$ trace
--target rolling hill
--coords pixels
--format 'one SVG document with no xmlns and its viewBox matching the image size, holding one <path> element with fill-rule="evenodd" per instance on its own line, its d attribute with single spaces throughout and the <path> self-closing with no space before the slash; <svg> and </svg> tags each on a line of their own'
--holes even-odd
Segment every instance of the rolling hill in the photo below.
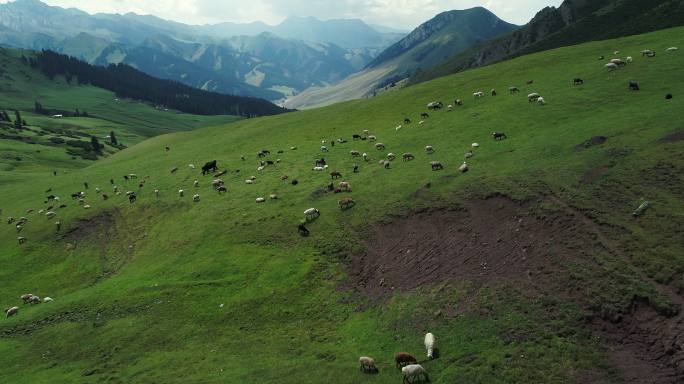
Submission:
<svg viewBox="0 0 684 384">
<path fill-rule="evenodd" d="M 114 131 L 120 145 L 130 146 L 156 135 L 189 130 L 236 121 L 240 117 L 227 115 L 207 116 L 193 115 L 157 107 L 130 99 L 118 98 L 113 92 L 93 86 L 70 84 L 61 76 L 50 79 L 21 59 L 32 56 L 35 52 L 15 50 L 0 49 L 0 111 L 6 111 L 14 121 L 14 110 L 19 110 L 27 125 L 19 131 L 11 122 L 0 122 L 0 173 L 14 174 L 18 171 L 27 172 L 44 172 L 48 170 L 80 168 L 91 164 L 94 157 L 101 156 L 76 145 L 80 143 L 89 144 L 92 136 L 97 137 L 104 146 L 103 155 L 110 154 L 122 149 L 105 143 L 108 135 Z M 36 112 L 36 103 L 40 103 L 45 110 L 40 113 Z M 57 114 L 64 115 L 58 119 L 50 117 Z M 72 146 L 70 140 L 75 141 Z"/>
<path fill-rule="evenodd" d="M 629 0 L 566 0 L 558 8 L 548 7 L 540 11 L 526 26 L 504 37 L 456 54 L 435 66 L 417 74 L 411 81 L 416 83 L 466 69 L 489 64 L 526 54 L 584 42 L 618 37 L 648 32 L 659 29 L 684 25 L 684 3 L 677 0 L 659 0 L 651 1 Z"/>
<path fill-rule="evenodd" d="M 18 316 L 0 319 L 0 380 L 5 383 L 103 382 L 120 383 L 397 383 L 402 379 L 391 356 L 400 350 L 414 353 L 429 372 L 432 383 L 675 383 L 684 380 L 682 326 L 684 196 L 681 189 L 684 158 L 681 52 L 676 51 L 642 59 L 640 50 L 684 46 L 684 27 L 547 51 L 437 79 L 366 100 L 358 100 L 313 110 L 241 121 L 232 125 L 158 136 L 77 171 L 55 177 L 46 172 L 21 177 L 0 173 L 1 221 L 26 216 L 29 221 L 18 234 L 13 224 L 0 229 L 0 307 L 20 306 Z M 315 159 L 322 157 L 351 184 L 352 192 L 328 193 L 329 173 L 312 171 Z M 229 191 L 222 195 L 211 189 L 212 178 L 186 166 L 216 159 Z M 48 187 L 66 206 L 56 210 L 61 229 L 40 214 Z M 636 61 L 611 73 L 595 58 L 618 50 Z M 417 123 L 428 102 L 440 100 L 449 105 L 455 97 L 465 100 L 463 107 L 433 111 L 423 124 Z M 436 334 L 440 357 L 427 362 L 422 337 L 429 331 Z M 321 217 L 307 224 L 309 238 L 296 233 L 306 208 L 318 207 Z M 380 371 L 376 376 L 359 373 L 358 356 L 374 356 Z M 21 305 L 20 295 L 29 292 L 55 299 L 50 304 Z M 68 198 L 88 181 L 87 209 Z M 369 140 L 351 140 L 366 129 L 387 147 L 379 152 Z M 266 148 L 275 164 L 259 172 L 257 152 Z M 136 191 L 136 203 L 112 193 L 111 178 L 122 192 Z M 498 88 L 500 96 L 472 99 L 473 91 Z M 548 105 L 529 104 L 526 93 L 541 92 Z M 357 206 L 342 212 L 337 200 L 352 196 Z M 473 150 L 468 173 L 458 172 L 466 151 Z M 390 151 L 400 156 L 386 169 L 378 164 Z M 321 140 L 345 139 L 321 153 Z M 349 156 L 352 149 L 370 154 L 370 162 Z M 256 205 L 255 198 L 275 193 L 280 198 Z M 651 207 L 638 217 L 631 215 L 647 199 Z M 492 130 L 506 132 L 507 140 L 493 141 Z M 430 161 L 441 161 L 445 170 L 431 172 Z M 629 80 L 639 81 L 640 92 L 628 91 Z M 112 197 L 105 201 L 93 190 L 97 186 Z M 401 162 L 401 154 L 411 152 L 416 160 Z M 508 95 L 509 86 L 518 86 L 523 94 Z M 121 176 L 133 173 L 141 179 L 127 182 Z M 583 86 L 572 86 L 574 77 L 584 78 Z M 434 145 L 435 154 L 426 154 L 425 145 Z M 414 122 L 396 129 L 409 116 Z M 244 181 L 256 174 L 253 185 Z"/>
<path fill-rule="evenodd" d="M 377 90 L 402 80 L 423 69 L 428 69 L 442 63 L 445 59 L 483 42 L 504 35 L 518 27 L 505 22 L 483 7 L 471 8 L 473 9 L 451 11 L 442 13 L 417 28 L 404 38 L 383 51 L 361 72 L 355 73 L 343 81 L 328 87 L 314 87 L 287 100 L 285 106 L 292 108 L 307 108 L 332 104 L 330 103 L 371 96 Z"/>
</svg>

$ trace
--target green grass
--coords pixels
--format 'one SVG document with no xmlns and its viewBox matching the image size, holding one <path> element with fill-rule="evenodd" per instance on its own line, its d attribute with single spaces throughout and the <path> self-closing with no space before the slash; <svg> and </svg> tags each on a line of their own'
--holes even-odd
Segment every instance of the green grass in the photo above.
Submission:
<svg viewBox="0 0 684 384">
<path fill-rule="evenodd" d="M 683 27 L 645 35 L 554 50 L 432 81 L 374 98 L 280 116 L 246 120 L 235 124 L 154 137 L 87 167 L 55 177 L 38 169 L 27 176 L 5 175 L 0 186 L 1 217 L 24 216 L 27 209 L 42 209 L 43 191 L 50 187 L 68 207 L 57 211 L 63 234 L 55 234 L 53 222 L 33 212 L 22 234 L 29 242 L 19 247 L 13 225 L 0 230 L 0 307 L 16 305 L 20 294 L 30 292 L 55 298 L 55 303 L 23 308 L 18 317 L 0 320 L 0 381 L 7 383 L 103 382 L 124 383 L 326 383 L 396 383 L 401 379 L 391 363 L 393 353 L 404 349 L 423 357 L 422 334 L 428 329 L 436 334 L 443 357 L 425 364 L 434 383 L 572 383 L 586 371 L 609 371 L 601 344 L 583 326 L 584 310 L 624 312 L 634 296 L 647 296 L 657 305 L 669 305 L 623 258 L 601 252 L 594 255 L 598 265 L 566 265 L 578 284 L 578 302 L 554 296 L 532 297 L 505 283 L 480 287 L 468 281 L 437 283 L 372 304 L 339 286 L 345 275 L 341 261 L 360 249 L 371 223 L 393 220 L 389 215 L 427 206 L 451 206 L 496 192 L 523 199 L 553 194 L 602 225 L 636 265 L 657 281 L 682 285 L 684 205 L 680 188 L 684 141 L 662 145 L 658 139 L 682 127 L 684 74 L 678 52 L 642 60 L 638 51 L 684 44 Z M 352 185 L 356 208 L 341 213 L 336 196 L 314 194 L 329 182 L 329 175 L 310 171 L 323 139 L 346 138 L 367 128 L 388 146 L 386 152 L 378 152 L 366 141 L 334 146 L 325 156 L 332 169 L 339 169 Z M 104 202 L 92 191 L 97 185 L 111 195 L 110 177 L 125 190 L 138 190 L 137 183 L 124 184 L 122 174 L 150 175 L 136 205 L 117 195 Z M 210 179 L 187 167 L 214 159 L 233 172 L 225 177 L 229 192 L 221 197 L 209 188 Z M 452 112 L 436 111 L 424 125 L 412 124 L 397 132 L 394 128 L 408 115 L 415 120 L 430 100 L 449 102 L 458 97 L 466 104 Z M 595 58 L 616 51 L 636 57 L 633 65 L 609 74 Z M 319 207 L 323 216 L 310 226 L 312 237 L 300 238 L 295 229 L 307 207 Z M 414 152 L 417 160 L 383 170 L 376 161 L 388 152 Z M 283 162 L 258 174 L 256 152 L 266 147 Z M 356 361 L 361 354 L 375 357 L 381 370 L 378 376 L 360 375 Z M 68 198 L 86 181 L 90 182 L 87 201 L 93 208 L 85 211 Z M 374 159 L 352 175 L 351 149 L 369 153 Z M 466 175 L 456 171 L 472 142 L 481 143 Z M 643 198 L 651 200 L 653 208 L 637 222 L 629 216 Z M 606 144 L 577 152 L 575 146 L 596 135 L 608 136 Z M 602 164 L 612 166 L 593 183 L 582 182 L 584 174 Z M 540 92 L 549 104 L 543 107 L 527 103 L 525 93 Z M 473 91 L 497 88 L 501 96 L 472 100 Z M 489 136 L 495 130 L 506 132 L 510 139 L 495 144 Z M 257 205 L 254 198 L 278 192 L 280 199 Z M 633 94 L 626 89 L 629 79 L 639 80 L 643 91 Z M 430 172 L 429 160 L 443 161 L 445 172 Z M 430 181 L 433 187 L 418 200 L 411 195 Z M 440 308 L 455 308 L 457 316 L 435 316 Z M 301 181 L 296 187 L 279 179 L 284 173 Z M 523 94 L 510 97 L 505 91 L 512 85 L 520 86 Z M 572 87 L 573 77 L 584 77 L 584 87 Z M 244 178 L 256 173 L 257 184 L 245 185 Z M 425 155 L 424 145 L 435 145 L 435 155 Z M 202 195 L 199 203 L 190 202 L 194 192 Z M 665 93 L 675 93 L 675 99 L 665 102 Z M 163 194 L 157 202 L 154 188 Z"/>
<path fill-rule="evenodd" d="M 69 85 L 62 77 L 51 81 L 38 71 L 21 62 L 22 55 L 30 58 L 31 52 L 19 50 L 0 49 L 0 109 L 5 109 L 13 120 L 13 109 L 20 110 L 29 127 L 35 131 L 45 130 L 50 131 L 59 130 L 86 135 L 84 140 L 89 140 L 89 136 L 93 135 L 99 138 L 101 143 L 105 141 L 104 137 L 114 130 L 119 141 L 125 145 L 131 146 L 153 136 L 181 131 L 187 131 L 207 126 L 222 125 L 239 120 L 236 116 L 199 116 L 158 109 L 144 103 L 131 100 L 120 100 L 111 92 L 91 86 L 77 86 L 75 80 Z M 45 141 L 51 136 L 45 136 L 35 144 L 27 146 L 20 142 L 14 141 L 3 143 L 3 150 L 0 154 L 0 170 L 32 171 L 41 167 L 51 170 L 55 166 L 68 169 L 78 168 L 90 163 L 71 158 L 62 147 L 62 156 L 56 155 L 57 149 L 45 145 Z M 41 103 L 45 109 L 88 112 L 90 118 L 76 117 L 57 119 L 33 113 L 35 101 Z M 51 153 L 48 160 L 44 155 L 36 155 L 37 150 Z M 31 136 L 32 132 L 18 132 L 24 136 Z M 10 161 L 18 155 L 23 161 Z"/>
</svg>

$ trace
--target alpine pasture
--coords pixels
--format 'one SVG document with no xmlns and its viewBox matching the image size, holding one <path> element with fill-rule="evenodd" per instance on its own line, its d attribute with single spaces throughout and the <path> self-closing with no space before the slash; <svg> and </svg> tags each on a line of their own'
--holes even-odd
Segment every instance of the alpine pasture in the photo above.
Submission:
<svg viewBox="0 0 684 384">
<path fill-rule="evenodd" d="M 395 368 L 394 353 L 404 351 L 416 356 L 433 383 L 522 383 L 617 382 L 642 375 L 663 383 L 682 377 L 681 348 L 661 353 L 672 339 L 667 330 L 681 327 L 678 292 L 684 291 L 684 248 L 683 157 L 684 77 L 682 54 L 665 48 L 684 45 L 684 27 L 648 34 L 557 49 L 438 79 L 371 99 L 354 101 L 323 108 L 155 137 L 78 170 L 56 176 L 46 170 L 17 181 L 5 176 L 0 186 L 1 224 L 0 238 L 0 303 L 3 309 L 18 306 L 18 315 L 0 321 L 0 381 L 7 383 L 103 382 L 122 383 L 400 383 L 403 375 Z M 211 186 L 213 175 L 202 176 L 200 166 L 216 159 L 228 192 L 220 194 Z M 336 194 L 326 190 L 333 171 L 339 171 L 352 190 Z M 49 193 L 61 197 L 52 220 L 39 213 Z M 320 217 L 307 223 L 308 238 L 296 231 L 308 207 L 320 210 Z M 26 292 L 53 298 L 54 302 L 23 306 L 19 297 Z M 426 358 L 424 335 L 434 333 L 439 351 L 434 361 Z M 634 56 L 634 62 L 610 73 L 604 66 L 610 59 Z M 358 366 L 361 355 L 374 358 L 378 374 L 362 373 Z M 29 219 L 20 233 L 5 223 L 9 217 Z M 389 152 L 398 155 L 388 169 L 378 164 Z M 647 199 L 651 207 L 635 219 L 631 213 Z M 546 105 L 528 102 L 527 95 L 536 92 L 544 97 Z M 323 173 L 311 170 L 322 156 L 329 166 Z M 337 203 L 348 196 L 357 204 L 343 211 Z M 69 195 L 84 190 L 86 209 Z M 639 344 L 638 329 L 643 329 L 654 342 Z M 378 142 L 351 139 L 367 130 Z M 427 112 L 427 103 L 443 101 L 444 109 Z M 641 57 L 643 49 L 657 50 L 656 58 Z M 430 161 L 440 161 L 445 169 L 432 172 Z M 369 160 L 351 157 L 351 150 L 368 154 Z M 138 200 L 130 204 L 124 193 L 134 190 Z M 629 91 L 630 80 L 639 82 L 640 91 Z M 493 140 L 494 131 L 505 133 L 508 139 Z M 257 172 L 261 159 L 275 162 Z M 403 152 L 415 155 L 413 161 L 401 161 Z M 263 159 L 256 154 L 266 148 L 271 154 Z M 584 85 L 573 86 L 573 78 L 583 78 Z M 123 194 L 114 194 L 110 178 Z M 459 98 L 464 105 L 446 108 Z M 419 125 L 423 111 L 431 115 Z M 110 197 L 105 202 L 95 187 Z M 510 96 L 512 85 L 522 92 Z M 637 372 L 628 365 L 639 360 Z M 465 160 L 469 171 L 458 171 Z"/>
</svg>

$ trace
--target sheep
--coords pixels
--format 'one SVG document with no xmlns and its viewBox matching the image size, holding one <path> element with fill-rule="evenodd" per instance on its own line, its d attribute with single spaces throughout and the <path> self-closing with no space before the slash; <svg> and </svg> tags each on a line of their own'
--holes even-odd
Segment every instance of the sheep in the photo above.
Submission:
<svg viewBox="0 0 684 384">
<path fill-rule="evenodd" d="M 293 151 L 298 149 L 297 148 L 296 146 L 291 146 L 293 147 L 289 147 L 291 148 L 289 149 Z"/>
<path fill-rule="evenodd" d="M 618 69 L 619 68 L 617 64 L 613 63 L 609 63 L 605 65 L 605 68 L 609 70 L 607 71 L 613 71 Z"/>
<path fill-rule="evenodd" d="M 33 294 L 29 293 L 28 293 L 20 296 L 20 298 L 23 302 L 24 304 L 28 304 L 33 296 Z"/>
<path fill-rule="evenodd" d="M 621 51 L 616 51 L 618 50 L 614 51 L 614 55 L 618 55 L 620 52 Z"/>
<path fill-rule="evenodd" d="M 217 188 L 224 185 L 225 183 L 220 179 L 216 179 L 212 181 L 212 187 L 216 189 Z"/>
<path fill-rule="evenodd" d="M 103 201 L 107 201 L 109 199 L 109 195 L 107 194 L 102 194 L 102 197 Z"/>
<path fill-rule="evenodd" d="M 324 171 L 325 169 L 325 167 L 317 166 L 312 168 L 313 171 L 318 171 L 316 172 Z"/>
<path fill-rule="evenodd" d="M 17 238 L 19 245 L 24 244 L 27 240 L 27 238 L 23 237 L 19 237 Z"/>
<path fill-rule="evenodd" d="M 630 81 L 629 84 L 629 89 L 632 91 L 639 91 L 640 89 L 638 82 L 634 81 Z"/>
<path fill-rule="evenodd" d="M 196 170 L 196 166 L 193 164 L 188 164 L 188 166 L 189 168 L 194 170 L 195 168 Z"/>
<path fill-rule="evenodd" d="M 464 158 L 467 159 L 472 158 L 474 155 L 472 151 L 469 151 L 464 154 Z"/>
<path fill-rule="evenodd" d="M 331 178 L 333 179 L 337 179 L 342 177 L 342 174 L 338 171 L 334 171 L 330 173 Z"/>
<path fill-rule="evenodd" d="M 452 106 L 451 104 L 447 106 L 448 113 L 449 112 L 453 111 L 453 104 Z"/>
<path fill-rule="evenodd" d="M 427 333 L 425 336 L 424 340 L 424 344 L 426 348 L 427 352 L 427 358 L 431 360 L 434 358 L 433 353 L 434 353 L 435 345 L 436 344 L 434 335 L 431 333 Z"/>
<path fill-rule="evenodd" d="M 373 358 L 365 356 L 363 356 L 359 358 L 360 368 L 360 370 L 365 373 L 373 373 L 378 371 Z"/>
<path fill-rule="evenodd" d="M 306 221 L 310 221 L 315 219 L 319 217 L 320 216 L 320 212 L 318 209 L 314 208 L 310 208 L 304 211 Z"/>
<path fill-rule="evenodd" d="M 90 206 L 92 205 L 87 204 L 82 207 L 87 210 L 93 207 Z"/>
<path fill-rule="evenodd" d="M 32 295 L 30 298 L 28 303 L 31 305 L 34 305 L 42 303 L 42 301 L 39 296 Z"/>
<path fill-rule="evenodd" d="M 612 59 L 611 58 L 610 63 L 617 65 L 619 67 L 626 66 L 627 64 L 626 62 L 620 59 Z"/>
<path fill-rule="evenodd" d="M 426 122 L 424 120 L 420 120 L 422 121 L 418 121 L 420 122 L 417 124 L 422 125 Z"/>
<path fill-rule="evenodd" d="M 256 203 L 262 203 L 266 202 L 266 199 L 262 197 L 258 197 L 257 199 L 256 197 Z"/>
<path fill-rule="evenodd" d="M 184 197 L 184 190 L 182 189 L 181 188 L 178 192 L 179 197 L 182 197 L 180 198 Z"/>
<path fill-rule="evenodd" d="M 430 162 L 431 167 L 433 171 L 442 170 L 444 168 L 441 162 L 437 161 L 434 161 Z"/>
<path fill-rule="evenodd" d="M 397 125 L 399 126 L 395 127 L 395 131 L 398 131 L 402 129 L 402 125 Z"/>
<path fill-rule="evenodd" d="M 47 303 L 55 301 L 54 300 L 54 299 L 50 297 L 46 297 L 43 299 L 43 303 Z"/>
<path fill-rule="evenodd" d="M 627 56 L 629 57 L 626 57 L 625 61 L 627 62 L 625 63 L 633 63 L 633 57 L 631 56 Z"/>
<path fill-rule="evenodd" d="M 195 202 L 195 203 L 200 201 L 200 196 L 199 194 L 195 194 L 194 196 L 193 194 L 193 202 Z"/>
<path fill-rule="evenodd" d="M 509 88 L 509 92 L 511 95 L 516 94 L 520 92 L 519 88 L 518 88 L 514 86 L 510 87 Z"/>
<path fill-rule="evenodd" d="M 251 185 L 254 184 L 254 180 L 248 179 L 246 179 L 245 182 L 245 184 Z"/>
<path fill-rule="evenodd" d="M 529 102 L 535 102 L 541 95 L 538 93 L 532 93 L 527 96 Z"/>
<path fill-rule="evenodd" d="M 13 217 L 8 217 L 7 222 L 8 225 L 12 224 L 15 220 Z"/>
<path fill-rule="evenodd" d="M 360 157 L 361 155 L 359 151 L 354 150 L 350 151 L 350 153 L 351 157 L 355 158 L 356 157 Z"/>
<path fill-rule="evenodd" d="M 455 105 L 457 106 L 461 106 L 463 105 L 463 101 L 460 99 L 456 99 L 454 102 Z"/>
<path fill-rule="evenodd" d="M 480 146 L 480 144 L 478 143 L 472 143 L 472 148 L 479 148 Z"/>
<path fill-rule="evenodd" d="M 426 153 L 431 154 L 433 154 L 435 151 L 433 147 L 434 146 L 428 145 L 425 147 Z"/>
<path fill-rule="evenodd" d="M 199 187 L 199 182 L 198 180 L 194 180 L 193 185 L 196 189 L 197 188 Z"/>
<path fill-rule="evenodd" d="M 55 217 L 56 215 L 56 213 L 52 211 L 49 211 L 45 214 L 47 219 L 49 220 Z"/>
<path fill-rule="evenodd" d="M 328 152 L 328 150 L 327 146 L 321 146 L 320 149 L 321 152 Z"/>
<path fill-rule="evenodd" d="M 656 56 L 656 52 L 652 50 L 648 49 L 646 50 L 641 51 L 642 57 L 644 56 L 649 57 L 654 57 Z"/>
<path fill-rule="evenodd" d="M 405 161 L 410 161 L 415 159 L 415 156 L 413 154 L 409 153 L 405 153 L 403 154 L 402 155 L 402 160 Z"/>
<path fill-rule="evenodd" d="M 668 52 L 673 52 L 678 51 L 678 48 L 676 47 L 670 47 L 665 50 Z"/>
<path fill-rule="evenodd" d="M 58 221 L 56 223 L 55 221 L 56 232 L 59 232 L 61 229 L 61 223 L 62 222 Z"/>
<path fill-rule="evenodd" d="M 18 233 L 22 231 L 24 227 L 22 224 L 17 224 L 16 227 L 16 232 Z"/>
<path fill-rule="evenodd" d="M 544 98 L 543 97 L 539 97 L 537 100 L 537 104 L 540 105 L 546 105 L 546 102 Z"/>
<path fill-rule="evenodd" d="M 342 190 L 351 191 L 351 188 L 349 183 L 345 181 L 339 183 L 339 189 Z"/>
<path fill-rule="evenodd" d="M 251 176 L 250 175 L 249 180 L 256 181 L 257 177 L 256 179 L 256 176 Z"/>
<path fill-rule="evenodd" d="M 223 186 L 221 186 L 217 188 L 217 192 L 220 194 L 223 193 L 227 193 L 227 187 Z"/>
<path fill-rule="evenodd" d="M 279 198 L 280 197 L 276 194 L 270 194 L 269 197 L 271 200 L 278 200 Z"/>
<path fill-rule="evenodd" d="M 13 307 L 5 309 L 6 317 L 7 318 L 18 315 L 19 307 Z"/>
<path fill-rule="evenodd" d="M 369 141 L 374 142 L 377 140 L 377 137 L 373 135 L 369 135 L 368 138 Z"/>
<path fill-rule="evenodd" d="M 351 198 L 345 198 L 337 202 L 339 205 L 341 210 L 343 210 L 343 211 L 351 208 L 355 205 L 355 201 Z"/>
<path fill-rule="evenodd" d="M 385 149 L 385 145 L 382 143 L 378 143 L 374 145 L 377 150 L 383 150 Z"/>
<path fill-rule="evenodd" d="M 485 93 L 481 91 L 476 91 L 478 92 L 473 93 L 473 96 L 476 98 L 480 98 L 485 96 Z"/>
<path fill-rule="evenodd" d="M 178 170 L 178 167 L 173 167 L 170 171 L 171 174 L 175 174 Z"/>
<path fill-rule="evenodd" d="M 130 179 L 136 179 L 139 177 L 135 174 L 129 174 L 128 177 Z"/>
<path fill-rule="evenodd" d="M 160 196 L 160 190 L 158 189 L 156 189 L 154 190 L 155 196 L 158 200 Z"/>
<path fill-rule="evenodd" d="M 417 363 L 417 359 L 413 356 L 410 354 L 406 352 L 399 352 L 395 354 L 395 360 L 396 366 L 398 369 L 403 367 L 409 364 L 415 364 Z"/>
<path fill-rule="evenodd" d="M 266 166 L 259 166 L 257 169 L 258 172 L 260 172 L 264 171 L 265 167 Z"/>
<path fill-rule="evenodd" d="M 493 132 L 492 135 L 493 139 L 496 140 L 500 140 L 507 139 L 507 137 L 505 133 L 499 132 Z"/>
<path fill-rule="evenodd" d="M 468 171 L 469 170 L 469 166 L 468 166 L 467 162 L 464 161 L 462 165 L 459 167 L 459 171 L 462 173 L 464 173 Z"/>
<path fill-rule="evenodd" d="M 495 89 L 491 89 L 490 94 L 491 92 L 491 96 L 497 96 L 497 91 Z"/>
<path fill-rule="evenodd" d="M 370 159 L 369 160 L 369 155 L 367 153 L 363 153 L 362 156 L 365 161 L 369 161 Z"/>
<path fill-rule="evenodd" d="M 412 364 L 406 366 L 402 368 L 403 379 L 403 383 L 413 383 L 415 379 L 420 379 L 426 382 L 430 381 L 428 374 L 422 366 L 418 364 Z"/>
<path fill-rule="evenodd" d="M 388 153 L 387 155 L 387 159 L 390 161 L 394 161 L 396 159 L 396 155 L 393 153 Z"/>
</svg>

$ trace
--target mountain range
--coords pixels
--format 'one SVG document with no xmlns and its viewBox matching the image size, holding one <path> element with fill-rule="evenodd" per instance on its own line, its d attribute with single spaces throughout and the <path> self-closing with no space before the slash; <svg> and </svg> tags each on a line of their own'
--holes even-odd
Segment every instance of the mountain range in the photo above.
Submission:
<svg viewBox="0 0 684 384">
<path fill-rule="evenodd" d="M 312 86 L 325 86 L 336 82 L 360 70 L 387 46 L 400 38 L 403 34 L 396 32 L 379 32 L 359 20 L 338 20 L 322 21 L 312 18 L 291 18 L 276 26 L 269 26 L 263 23 L 241 24 L 224 23 L 215 25 L 193 26 L 165 20 L 150 15 L 123 14 L 89 14 L 78 10 L 49 6 L 38 0 L 19 0 L 0 6 L 0 45 L 38 50 L 50 49 L 99 65 L 125 63 L 157 77 L 178 81 L 204 90 L 277 100 L 297 93 Z"/>
</svg>

